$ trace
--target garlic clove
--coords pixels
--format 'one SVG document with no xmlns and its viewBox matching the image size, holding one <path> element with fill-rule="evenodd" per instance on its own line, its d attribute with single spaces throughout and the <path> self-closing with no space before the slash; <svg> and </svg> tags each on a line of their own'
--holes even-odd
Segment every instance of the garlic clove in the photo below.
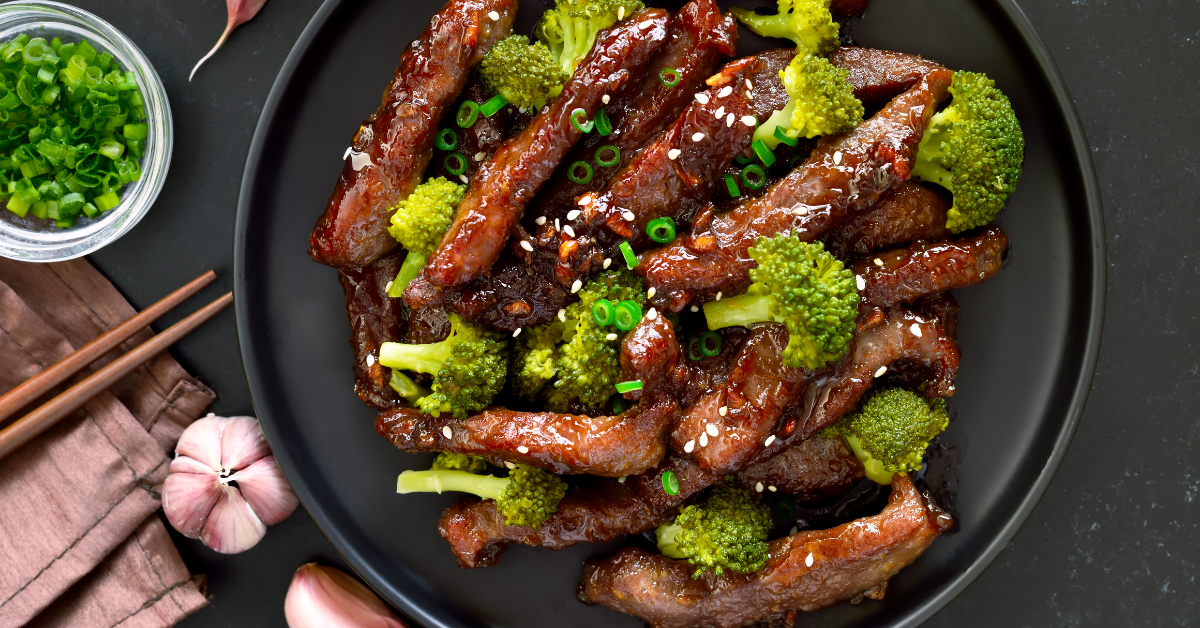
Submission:
<svg viewBox="0 0 1200 628">
<path fill-rule="evenodd" d="M 205 545 L 219 553 L 230 554 L 242 552 L 254 546 L 265 536 L 266 527 L 236 488 L 225 485 L 221 486 L 221 494 L 204 525 L 200 538 Z"/>
<path fill-rule="evenodd" d="M 221 484 L 217 476 L 210 469 L 205 473 L 170 473 L 163 484 L 162 495 L 164 512 L 172 526 L 182 534 L 190 538 L 199 538 L 202 530 L 221 494 Z M 175 460 L 192 460 L 182 457 Z"/>
<path fill-rule="evenodd" d="M 183 432 L 176 446 L 176 456 L 187 456 L 206 465 L 215 471 L 221 471 L 221 433 L 226 419 L 210 415 L 194 422 Z"/>
<path fill-rule="evenodd" d="M 408 628 L 391 609 L 372 591 L 358 581 L 341 570 L 309 563 L 297 570 L 289 587 L 285 600 L 285 615 L 289 628 Z"/>
<path fill-rule="evenodd" d="M 259 421 L 250 417 L 231 417 L 226 420 L 221 433 L 221 463 L 224 470 L 237 470 L 245 468 L 254 462 L 270 454 L 270 449 Z"/>
<path fill-rule="evenodd" d="M 231 475 L 227 481 L 236 481 L 242 495 L 259 518 L 267 525 L 274 525 L 284 520 L 297 508 L 299 501 L 283 474 L 274 456 L 270 455 Z"/>
<path fill-rule="evenodd" d="M 205 474 L 216 477 L 219 472 L 189 456 L 181 455 L 175 458 L 170 464 L 169 469 L 169 473 L 182 473 Z"/>
</svg>

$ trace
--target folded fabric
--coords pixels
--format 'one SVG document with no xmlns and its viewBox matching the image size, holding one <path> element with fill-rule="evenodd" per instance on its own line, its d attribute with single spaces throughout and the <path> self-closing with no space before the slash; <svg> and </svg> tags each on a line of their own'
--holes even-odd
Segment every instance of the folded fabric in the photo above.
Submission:
<svg viewBox="0 0 1200 628">
<path fill-rule="evenodd" d="M 203 413 L 215 395 L 188 374 L 168 355 L 164 353 L 0 463 L 0 628 L 23 626 L 39 615 L 77 617 L 63 626 L 114 626 L 121 622 L 92 624 L 91 619 L 125 618 L 121 625 L 170 626 L 203 604 L 204 598 L 191 578 L 163 577 L 151 596 L 139 583 L 153 583 L 152 579 L 130 580 L 128 589 L 116 589 L 105 573 L 146 573 L 132 550 L 114 551 L 140 529 L 146 529 L 146 546 L 157 551 L 145 559 L 159 563 L 161 574 L 187 573 L 171 542 L 150 543 L 161 498 L 157 489 L 166 474 L 170 451 L 184 427 Z M 85 260 L 38 266 L 0 259 L 0 394 L 7 391 L 135 313 L 133 307 Z M 143 612 L 129 615 L 130 607 L 156 606 L 165 597 L 180 601 L 178 616 Z M 98 368 L 129 348 L 123 346 L 92 368 Z M 152 335 L 148 329 L 127 344 L 132 347 Z M 55 602 L 71 589 L 60 610 Z M 88 577 L 106 559 L 105 568 Z"/>
</svg>

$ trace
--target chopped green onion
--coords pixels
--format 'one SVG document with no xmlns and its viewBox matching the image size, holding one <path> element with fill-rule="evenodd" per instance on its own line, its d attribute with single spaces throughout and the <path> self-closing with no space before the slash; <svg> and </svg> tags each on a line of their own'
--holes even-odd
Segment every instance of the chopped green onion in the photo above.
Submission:
<svg viewBox="0 0 1200 628">
<path fill-rule="evenodd" d="M 115 207 L 119 204 L 119 198 L 116 193 L 111 191 L 107 193 L 94 198 L 94 203 L 102 212 L 107 211 Z"/>
<path fill-rule="evenodd" d="M 591 132 L 595 126 L 595 121 L 585 121 L 587 113 L 585 109 L 581 108 L 575 108 L 570 115 L 570 120 L 573 126 L 582 133 L 586 134 Z"/>
<path fill-rule="evenodd" d="M 670 217 L 661 217 L 650 221 L 646 227 L 646 232 L 650 239 L 657 243 L 664 244 L 671 242 L 675 238 L 676 232 L 676 226 L 674 220 Z"/>
<path fill-rule="evenodd" d="M 595 128 L 599 135 L 603 136 L 607 136 L 612 133 L 613 128 L 609 117 L 604 108 L 601 108 L 597 113 L 595 119 Z"/>
<path fill-rule="evenodd" d="M 760 139 L 756 139 L 751 145 L 752 149 L 766 167 L 770 167 L 777 161 L 771 149 Z"/>
<path fill-rule="evenodd" d="M 473 101 L 467 100 L 462 103 L 456 114 L 456 124 L 461 128 L 470 128 L 477 121 L 479 114 L 479 105 Z"/>
<path fill-rule="evenodd" d="M 699 344 L 700 342 L 699 337 L 692 337 L 688 344 L 688 356 L 691 361 L 701 361 L 704 357 L 699 350 Z"/>
<path fill-rule="evenodd" d="M 627 241 L 623 241 L 619 244 L 619 248 L 626 262 L 628 269 L 632 269 L 637 266 L 638 261 L 631 247 Z"/>
<path fill-rule="evenodd" d="M 740 165 L 745 165 L 753 162 L 753 158 L 739 153 L 735 158 L 735 162 Z"/>
<path fill-rule="evenodd" d="M 630 381 L 617 383 L 615 386 L 617 392 L 622 394 L 633 391 L 642 390 L 643 386 L 642 382 L 638 380 Z"/>
<path fill-rule="evenodd" d="M 576 161 L 570 165 L 567 171 L 567 175 L 569 180 L 577 184 L 587 184 L 593 179 L 594 172 L 591 166 L 583 161 Z M 578 173 L 582 168 L 583 174 Z"/>
<path fill-rule="evenodd" d="M 670 495 L 677 495 L 681 489 L 677 475 L 672 470 L 667 470 L 663 472 L 661 480 L 664 491 Z"/>
<path fill-rule="evenodd" d="M 148 125 L 144 124 L 128 124 L 124 126 L 124 138 L 131 140 L 142 140 L 146 139 L 148 132 Z"/>
<path fill-rule="evenodd" d="M 623 398 L 619 395 L 614 395 L 613 400 L 612 407 L 613 415 L 616 416 L 620 415 L 624 411 L 624 407 Z"/>
<path fill-rule="evenodd" d="M 722 338 L 720 334 L 714 331 L 707 331 L 699 336 L 699 348 L 702 354 L 709 357 L 719 355 L 722 345 Z"/>
<path fill-rule="evenodd" d="M 594 158 L 595 162 L 598 166 L 607 167 L 615 166 L 620 162 L 621 154 L 620 150 L 617 146 L 609 144 L 598 147 L 594 154 Z M 607 151 L 613 155 L 608 159 L 603 159 L 602 154 Z"/>
<path fill-rule="evenodd" d="M 615 319 L 615 308 L 611 301 L 607 299 L 600 299 L 592 305 L 592 315 L 597 324 L 601 326 L 606 326 L 612 324 Z"/>
<path fill-rule="evenodd" d="M 801 160 L 803 156 L 801 155 L 793 155 L 788 158 L 787 167 L 790 169 L 794 168 Z"/>
<path fill-rule="evenodd" d="M 675 68 L 663 68 L 659 73 L 658 78 L 662 84 L 668 87 L 673 87 L 678 85 L 681 79 L 680 73 Z"/>
<path fill-rule="evenodd" d="M 733 175 L 726 173 L 723 177 L 729 193 L 732 198 L 736 198 L 742 196 L 736 180 Z"/>
<path fill-rule="evenodd" d="M 639 304 L 630 300 L 625 300 L 615 306 L 614 321 L 616 327 L 623 331 L 627 331 L 633 328 L 642 318 L 642 310 Z"/>
<path fill-rule="evenodd" d="M 438 150 L 447 151 L 452 151 L 458 147 L 458 140 L 457 133 L 452 129 L 447 128 L 441 130 L 437 135 L 435 141 L 435 146 Z"/>
<path fill-rule="evenodd" d="M 451 152 L 443 159 L 443 165 L 450 174 L 457 176 L 462 175 L 466 172 L 467 166 L 467 162 L 465 156 L 458 152 Z"/>
<path fill-rule="evenodd" d="M 789 520 L 795 517 L 797 507 L 795 501 L 789 497 L 786 496 L 779 499 L 772 508 L 773 512 L 780 518 Z"/>
<path fill-rule="evenodd" d="M 490 117 L 499 111 L 509 103 L 502 94 L 497 94 L 480 106 L 480 112 L 483 116 Z"/>
<path fill-rule="evenodd" d="M 783 129 L 781 126 L 776 126 L 773 132 L 773 137 L 781 143 L 794 147 L 798 145 L 798 140 L 789 136 Z"/>
<path fill-rule="evenodd" d="M 741 180 L 749 188 L 753 190 L 761 189 L 767 183 L 767 178 L 764 169 L 756 164 L 752 164 L 745 167 L 741 172 Z"/>
</svg>

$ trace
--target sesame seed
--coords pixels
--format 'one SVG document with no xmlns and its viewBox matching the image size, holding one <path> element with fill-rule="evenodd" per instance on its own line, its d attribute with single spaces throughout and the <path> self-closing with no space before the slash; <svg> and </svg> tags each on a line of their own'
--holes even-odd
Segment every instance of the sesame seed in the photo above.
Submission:
<svg viewBox="0 0 1200 628">
<path fill-rule="evenodd" d="M 814 562 L 814 555 L 810 552 L 805 559 L 805 563 L 806 567 L 812 567 L 812 566 Z"/>
<path fill-rule="evenodd" d="M 513 463 L 508 461 L 504 461 L 506 462 L 504 463 L 507 468 L 511 470 L 516 468 L 516 465 Z"/>
<path fill-rule="evenodd" d="M 842 160 L 842 155 L 841 151 L 835 151 L 833 158 L 835 165 L 840 165 Z"/>
<path fill-rule="evenodd" d="M 727 97 L 731 94 L 733 90 L 732 86 L 726 86 L 719 91 L 717 95 L 718 97 L 723 98 Z"/>
<path fill-rule="evenodd" d="M 736 118 L 735 114 L 731 113 L 728 113 L 726 119 L 727 127 L 731 127 Z"/>
<path fill-rule="evenodd" d="M 699 312 L 700 308 L 696 305 L 692 305 L 690 308 L 691 313 L 692 312 Z"/>
<path fill-rule="evenodd" d="M 652 307 L 647 314 L 646 317 L 649 320 L 655 320 L 657 316 L 657 312 L 655 308 Z"/>
<path fill-rule="evenodd" d="M 556 218 L 555 219 L 555 227 L 556 231 L 561 231 L 561 224 L 560 219 Z"/>
<path fill-rule="evenodd" d="M 394 281 L 389 281 L 385 287 L 384 293 L 385 292 L 390 292 L 392 287 L 393 287 Z"/>
<path fill-rule="evenodd" d="M 764 445 L 769 447 L 776 439 L 776 436 L 772 434 L 765 440 Z"/>
<path fill-rule="evenodd" d="M 691 453 L 694 449 L 697 442 L 693 439 L 684 444 L 684 453 Z"/>
<path fill-rule="evenodd" d="M 609 104 L 609 103 L 611 99 L 609 95 L 607 94 L 606 94 L 602 96 L 602 103 L 605 104 Z M 623 7 L 621 7 L 621 10 L 623 10 Z"/>
<path fill-rule="evenodd" d="M 527 240 L 522 240 L 520 243 L 521 248 L 529 252 L 534 251 L 532 246 Z"/>
<path fill-rule="evenodd" d="M 580 215 L 581 211 L 577 209 L 575 209 L 568 212 L 567 217 L 568 220 L 575 220 Z"/>
<path fill-rule="evenodd" d="M 557 314 L 557 318 L 561 321 L 559 322 L 565 322 L 565 309 L 560 309 Z"/>
<path fill-rule="evenodd" d="M 718 410 L 719 415 L 723 417 L 727 416 L 728 412 L 728 407 L 726 406 L 721 406 Z"/>
<path fill-rule="evenodd" d="M 624 210 L 621 215 L 623 219 L 629 222 L 633 222 L 636 218 L 632 211 Z"/>
<path fill-rule="evenodd" d="M 366 358 L 366 362 L 368 367 L 370 367 L 374 365 L 375 361 L 373 354 L 368 354 Z"/>
<path fill-rule="evenodd" d="M 695 93 L 695 100 L 701 104 L 705 105 L 709 103 L 709 98 L 706 94 L 702 93 Z"/>
<path fill-rule="evenodd" d="M 777 487 L 773 485 L 771 485 L 766 488 L 771 492 L 775 492 L 777 491 Z"/>
<path fill-rule="evenodd" d="M 722 298 L 723 293 L 720 291 L 719 290 L 715 298 L 716 301 L 720 301 Z"/>
<path fill-rule="evenodd" d="M 519 113 L 523 114 L 527 113 L 528 109 L 528 107 L 523 106 L 518 108 L 519 112 Z"/>
<path fill-rule="evenodd" d="M 874 372 L 874 377 L 877 378 L 883 376 L 888 370 L 887 366 L 882 366 Z"/>
<path fill-rule="evenodd" d="M 449 439 L 453 438 L 453 432 L 450 426 L 447 425 L 442 428 L 442 433 L 445 438 Z"/>
<path fill-rule="evenodd" d="M 910 330 L 913 335 L 919 338 L 922 337 L 922 333 L 921 329 L 917 323 L 913 323 L 910 327 Z"/>
<path fill-rule="evenodd" d="M 519 336 L 522 331 L 523 328 L 517 328 L 513 333 L 512 335 L 514 338 L 518 336 Z"/>
<path fill-rule="evenodd" d="M 549 110 L 549 106 L 547 105 L 545 106 L 543 106 L 541 110 L 541 113 L 547 113 Z"/>
<path fill-rule="evenodd" d="M 497 21 L 501 18 L 500 17 L 499 13 L 496 11 L 492 11 L 488 13 L 488 17 L 493 21 Z"/>
<path fill-rule="evenodd" d="M 711 436 L 715 437 L 719 435 L 719 431 L 716 425 L 711 423 L 706 426 L 706 433 Z"/>
<path fill-rule="evenodd" d="M 760 493 L 764 490 L 764 486 L 761 482 L 757 482 L 755 486 L 755 490 Z"/>
<path fill-rule="evenodd" d="M 856 275 L 856 283 L 858 291 L 864 290 L 866 286 L 866 282 L 865 278 L 860 275 Z"/>
<path fill-rule="evenodd" d="M 610 341 L 614 341 L 617 340 L 618 336 L 616 333 L 610 333 L 606 335 L 606 340 Z"/>
<path fill-rule="evenodd" d="M 573 283 L 571 287 L 571 294 L 577 293 L 581 289 L 582 285 L 582 280 L 576 279 Z"/>
<path fill-rule="evenodd" d="M 618 9 L 618 20 L 619 20 L 623 19 L 625 10 L 625 6 L 620 6 Z"/>
<path fill-rule="evenodd" d="M 798 207 L 793 210 L 793 214 L 797 216 L 802 216 L 807 215 L 808 211 L 808 207 L 803 205 Z"/>
<path fill-rule="evenodd" d="M 746 115 L 741 117 L 741 122 L 747 126 L 752 127 L 756 125 L 757 121 L 755 117 L 750 115 Z"/>
<path fill-rule="evenodd" d="M 536 219 L 535 218 L 535 223 L 540 226 L 545 224 L 547 222 L 547 218 L 545 216 L 541 216 Z"/>
<path fill-rule="evenodd" d="M 725 110 L 723 106 L 722 105 L 715 113 L 715 117 L 718 118 L 723 118 L 725 115 Z"/>
<path fill-rule="evenodd" d="M 694 142 L 698 142 L 704 139 L 705 135 L 705 134 L 701 132 L 697 132 L 692 135 L 692 141 Z"/>
<path fill-rule="evenodd" d="M 753 89 L 753 85 L 750 79 L 745 79 L 745 85 L 748 91 Z"/>
<path fill-rule="evenodd" d="M 486 153 L 482 152 L 477 152 L 474 156 L 474 160 L 478 162 L 484 160 L 486 157 Z"/>
<path fill-rule="evenodd" d="M 656 291 L 656 287 L 650 287 L 647 292 L 647 298 L 651 298 L 655 295 Z"/>
<path fill-rule="evenodd" d="M 569 224 L 563 228 L 564 233 L 569 237 L 573 238 L 575 237 L 575 233 L 573 229 Z"/>
<path fill-rule="evenodd" d="M 706 447 L 708 444 L 708 437 L 707 433 L 702 433 L 699 440 L 700 447 Z"/>
<path fill-rule="evenodd" d="M 576 201 L 579 206 L 586 206 L 591 203 L 593 198 L 591 194 L 585 194 Z M 569 213 L 568 215 L 568 219 L 573 219 Z M 578 212 L 575 214 L 578 215 Z"/>
<path fill-rule="evenodd" d="M 879 258 L 875 258 L 873 261 L 875 265 L 881 267 L 884 265 L 882 260 Z"/>
<path fill-rule="evenodd" d="M 744 93 L 747 100 L 751 101 L 753 100 L 753 96 L 752 92 L 748 91 Z"/>
<path fill-rule="evenodd" d="M 529 451 L 528 447 L 522 445 L 517 447 L 517 451 L 522 454 L 527 454 Z"/>
<path fill-rule="evenodd" d="M 626 476 L 621 476 L 623 477 L 618 478 L 618 482 L 623 485 L 626 481 Z"/>
<path fill-rule="evenodd" d="M 790 530 L 788 534 L 789 536 L 797 534 L 799 530 L 797 526 L 793 526 Z"/>
<path fill-rule="evenodd" d="M 667 152 L 669 160 L 676 160 L 682 152 L 678 149 L 671 149 Z"/>
<path fill-rule="evenodd" d="M 467 184 L 469 183 L 469 179 L 464 175 L 459 174 L 458 177 L 462 183 Z"/>
<path fill-rule="evenodd" d="M 605 258 L 602 265 L 603 269 L 608 269 L 610 266 L 612 262 L 611 258 Z"/>
</svg>

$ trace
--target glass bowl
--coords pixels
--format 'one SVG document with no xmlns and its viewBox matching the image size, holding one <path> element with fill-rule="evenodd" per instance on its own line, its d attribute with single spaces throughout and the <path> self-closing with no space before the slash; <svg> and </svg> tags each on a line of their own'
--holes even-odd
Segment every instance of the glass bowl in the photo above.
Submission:
<svg viewBox="0 0 1200 628">
<path fill-rule="evenodd" d="M 49 40 L 56 36 L 66 43 L 87 39 L 98 52 L 109 52 L 125 71 L 133 71 L 144 99 L 148 130 L 144 155 L 141 161 L 142 178 L 120 190 L 120 204 L 92 220 L 80 215 L 76 226 L 65 229 L 39 229 L 37 219 L 21 219 L 0 205 L 0 256 L 31 262 L 61 261 L 86 255 L 119 238 L 135 226 L 149 210 L 159 193 L 166 177 L 173 146 L 173 121 L 165 90 L 159 77 L 147 58 L 129 38 L 105 21 L 90 13 L 62 3 L 46 1 L 0 3 L 0 42 L 9 40 L 23 33 Z"/>
</svg>

